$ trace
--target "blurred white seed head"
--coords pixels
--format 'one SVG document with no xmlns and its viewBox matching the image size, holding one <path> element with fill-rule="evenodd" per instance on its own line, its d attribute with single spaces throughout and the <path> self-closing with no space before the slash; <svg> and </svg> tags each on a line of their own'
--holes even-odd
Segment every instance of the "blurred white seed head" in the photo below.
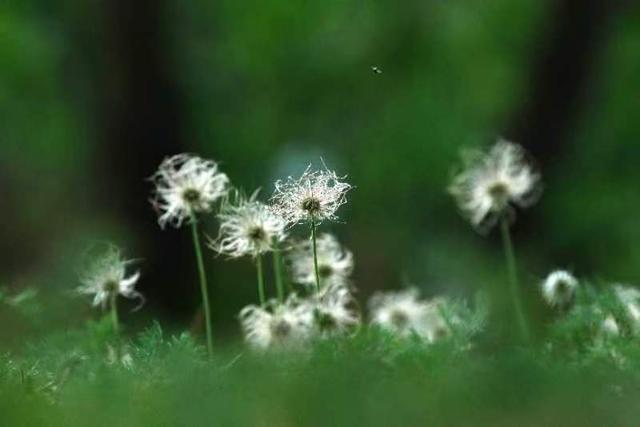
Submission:
<svg viewBox="0 0 640 427">
<path fill-rule="evenodd" d="M 224 202 L 218 215 L 220 222 L 219 234 L 216 240 L 210 242 L 210 248 L 219 253 L 234 258 L 245 256 L 250 256 L 254 257 L 273 250 L 276 243 L 283 241 L 286 237 L 286 221 L 269 206 L 256 200 L 258 192 L 256 191 L 249 199 L 235 193 L 233 199 L 229 199 Z"/>
<path fill-rule="evenodd" d="M 623 304 L 630 303 L 636 303 L 640 301 L 640 290 L 632 286 L 619 284 L 614 284 L 614 290 L 615 294 L 618 298 Z"/>
<path fill-rule="evenodd" d="M 559 270 L 549 274 L 542 285 L 542 296 L 546 303 L 553 307 L 562 307 L 572 303 L 574 299 L 576 290 L 578 286 L 578 281 L 570 272 Z"/>
<path fill-rule="evenodd" d="M 343 177 L 338 177 L 335 172 L 327 169 L 312 170 L 310 164 L 300 178 L 289 177 L 285 180 L 278 180 L 275 184 L 275 191 L 272 197 L 273 207 L 290 225 L 314 221 L 318 224 L 325 220 L 338 220 L 336 213 L 339 207 L 346 203 L 346 193 L 353 187 L 349 184 L 342 181 Z"/>
<path fill-rule="evenodd" d="M 336 237 L 327 233 L 318 235 L 316 242 L 316 246 L 318 266 L 321 287 L 338 286 L 348 286 L 354 266 L 353 254 L 341 246 Z M 316 281 L 313 254 L 312 240 L 305 240 L 294 245 L 287 257 L 292 277 L 292 281 L 309 287 L 314 287 Z"/>
<path fill-rule="evenodd" d="M 287 349 L 292 349 L 300 346 L 305 340 L 309 338 L 311 326 L 308 321 L 305 308 L 301 307 L 295 297 L 290 297 L 284 305 L 275 301 L 270 301 L 265 308 L 253 305 L 248 306 L 241 310 L 239 317 L 245 340 L 252 347 L 263 350 L 270 348 Z"/>
<path fill-rule="evenodd" d="M 447 321 L 444 316 L 443 312 L 445 311 L 449 301 L 443 298 L 434 298 L 428 302 L 425 315 L 424 328 L 423 334 L 429 344 L 450 336 L 452 332 Z M 461 322 L 461 319 L 456 316 L 452 316 L 449 320 L 449 323 L 453 324 L 457 324 Z"/>
<path fill-rule="evenodd" d="M 101 305 L 103 309 L 106 308 L 107 304 L 112 297 L 118 294 L 126 298 L 133 299 L 137 299 L 141 302 L 136 309 L 137 311 L 144 303 L 144 298 L 142 294 L 135 290 L 135 285 L 139 279 L 141 273 L 137 272 L 127 277 L 126 274 L 127 267 L 132 261 L 123 259 L 119 250 L 115 247 L 109 246 L 104 253 L 100 254 L 87 265 L 80 275 L 81 286 L 75 289 L 77 293 L 83 295 L 93 295 L 93 306 Z"/>
<path fill-rule="evenodd" d="M 404 336 L 408 336 L 420 329 L 420 324 L 426 308 L 426 302 L 418 300 L 418 291 L 414 288 L 409 289 L 396 292 L 376 293 L 369 299 L 369 305 L 371 323 L 391 332 Z"/>
<path fill-rule="evenodd" d="M 343 287 L 330 287 L 325 289 L 318 295 L 314 295 L 307 300 L 302 305 L 307 320 L 313 327 L 313 331 L 316 336 L 323 337 L 339 335 L 349 333 L 355 330 L 360 325 L 360 317 L 354 297 L 349 290 Z"/>
<path fill-rule="evenodd" d="M 402 337 L 418 336 L 428 342 L 433 342 L 449 334 L 450 332 L 445 321 L 442 316 L 439 307 L 441 301 L 437 300 L 430 302 L 419 299 L 417 289 L 412 288 L 401 291 L 374 294 L 369 301 L 370 320 L 372 324 Z"/>
<path fill-rule="evenodd" d="M 475 150 L 463 153 L 464 169 L 454 179 L 448 190 L 454 196 L 461 211 L 478 230 L 486 230 L 494 226 L 501 216 L 507 214 L 513 214 L 513 205 L 523 208 L 533 205 L 538 199 L 541 193 L 541 176 L 526 159 L 526 152 L 520 145 L 504 140 L 499 140 L 487 153 Z"/>
<path fill-rule="evenodd" d="M 609 314 L 603 321 L 601 325 L 600 330 L 603 335 L 607 337 L 615 337 L 620 334 L 620 330 L 618 324 L 613 315 Z"/>
<path fill-rule="evenodd" d="M 185 221 L 189 222 L 196 213 L 209 212 L 215 202 L 226 194 L 229 182 L 228 176 L 218 170 L 218 165 L 215 161 L 204 159 L 194 155 L 184 153 L 165 158 L 154 175 L 150 179 L 155 185 L 154 193 L 151 201 L 159 216 L 158 219 L 159 225 L 163 228 L 168 224 L 177 228 L 181 226 Z"/>
<path fill-rule="evenodd" d="M 632 332 L 635 334 L 640 334 L 640 290 L 631 286 L 621 285 L 614 285 L 614 291 L 619 301 L 624 307 L 626 315 L 631 325 Z"/>
</svg>

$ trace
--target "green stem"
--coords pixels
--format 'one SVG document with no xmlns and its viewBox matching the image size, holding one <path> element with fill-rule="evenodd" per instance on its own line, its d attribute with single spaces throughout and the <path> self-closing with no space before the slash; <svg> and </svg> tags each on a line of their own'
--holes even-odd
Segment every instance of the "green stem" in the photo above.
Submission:
<svg viewBox="0 0 640 427">
<path fill-rule="evenodd" d="M 263 268 L 262 255 L 258 255 L 256 259 L 257 278 L 259 299 L 261 306 L 265 306 L 266 301 L 265 298 L 264 280 L 263 275 Z"/>
<path fill-rule="evenodd" d="M 116 337 L 119 333 L 119 323 L 117 307 L 117 301 L 118 293 L 116 292 L 112 292 L 110 299 L 111 316 L 114 333 L 116 334 Z"/>
<path fill-rule="evenodd" d="M 316 284 L 316 291 L 319 295 L 320 291 L 320 278 L 318 265 L 317 254 L 316 230 L 315 218 L 311 218 L 311 232 L 313 252 L 314 268 L 315 272 Z"/>
<path fill-rule="evenodd" d="M 503 244 L 507 266 L 509 277 L 511 297 L 515 312 L 521 338 L 525 343 L 529 343 L 530 337 L 528 326 L 521 299 L 519 285 L 517 276 L 515 256 L 511 239 L 508 220 L 506 217 L 503 217 L 500 224 Z"/>
<path fill-rule="evenodd" d="M 279 247 L 276 247 L 273 252 L 273 260 L 274 274 L 276 283 L 277 293 L 278 299 L 281 303 L 284 302 L 284 290 L 282 268 L 282 259 L 280 249 Z"/>
<path fill-rule="evenodd" d="M 207 347 L 209 356 L 211 357 L 213 353 L 212 332 L 210 308 L 209 301 L 207 281 L 206 276 L 200 242 L 198 230 L 197 220 L 194 215 L 191 219 L 192 236 L 197 263 L 199 275 L 202 298 L 203 305 L 205 316 L 205 321 L 207 340 Z"/>
</svg>

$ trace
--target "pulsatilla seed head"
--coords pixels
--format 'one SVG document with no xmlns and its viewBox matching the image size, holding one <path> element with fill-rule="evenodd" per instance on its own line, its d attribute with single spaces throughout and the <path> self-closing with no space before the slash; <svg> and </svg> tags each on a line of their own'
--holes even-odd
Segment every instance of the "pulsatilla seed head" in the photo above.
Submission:
<svg viewBox="0 0 640 427">
<path fill-rule="evenodd" d="M 120 250 L 114 246 L 108 245 L 105 249 L 94 254 L 80 274 L 80 278 L 81 286 L 76 289 L 77 294 L 93 295 L 93 306 L 101 306 L 105 309 L 111 297 L 119 295 L 131 299 L 136 299 L 140 302 L 137 308 L 141 308 L 145 300 L 142 294 L 135 290 L 135 286 L 140 277 L 139 271 L 129 276 L 126 273 L 128 266 L 132 261 L 124 259 L 121 255 Z"/>
<path fill-rule="evenodd" d="M 315 198 L 308 198 L 302 201 L 302 207 L 305 211 L 309 212 L 312 216 L 319 212 L 321 208 L 321 204 L 319 200 Z"/>
<path fill-rule="evenodd" d="M 509 196 L 509 191 L 508 186 L 501 182 L 496 182 L 488 188 L 488 192 L 491 198 L 493 199 L 495 208 L 496 210 L 500 210 L 504 208 L 508 204 Z"/>
<path fill-rule="evenodd" d="M 322 312 L 316 312 L 315 315 L 316 323 L 319 329 L 324 332 L 328 332 L 332 331 L 336 329 L 338 325 L 336 320 L 331 314 Z"/>
<path fill-rule="evenodd" d="M 343 181 L 343 177 L 338 177 L 335 172 L 327 169 L 311 170 L 311 164 L 299 178 L 289 177 L 285 180 L 278 180 L 275 184 L 275 190 L 272 197 L 273 209 L 281 215 L 291 226 L 300 223 L 313 222 L 317 225 L 326 220 L 338 220 L 336 213 L 339 207 L 346 203 L 346 194 L 353 186 Z"/>
<path fill-rule="evenodd" d="M 461 211 L 479 231 L 486 231 L 495 225 L 505 214 L 511 216 L 515 211 L 511 205 L 523 208 L 533 205 L 538 199 L 541 193 L 541 176 L 529 160 L 525 151 L 520 145 L 504 140 L 500 140 L 487 152 L 476 150 L 463 152 L 464 167 L 460 173 L 456 175 L 448 189 L 449 193 L 454 196 Z"/>
<path fill-rule="evenodd" d="M 220 254 L 235 258 L 246 256 L 256 257 L 267 252 L 274 250 L 276 244 L 286 239 L 286 221 L 269 206 L 255 199 L 259 193 L 255 192 L 251 197 L 247 198 L 238 193 L 232 193 L 232 198 L 226 200 L 222 204 L 220 212 L 217 216 L 220 222 L 219 236 L 214 240 L 209 240 L 209 247 Z"/>
<path fill-rule="evenodd" d="M 407 313 L 401 310 L 392 310 L 389 316 L 389 320 L 394 326 L 400 330 L 404 329 L 409 323 L 409 317 Z"/>
<path fill-rule="evenodd" d="M 264 307 L 251 305 L 242 309 L 239 316 L 245 339 L 252 347 L 264 350 L 271 348 L 299 348 L 301 344 L 305 342 L 309 335 L 311 326 L 307 319 L 306 312 L 301 309 L 293 297 L 283 303 L 271 301 Z"/>
<path fill-rule="evenodd" d="M 330 234 L 322 233 L 317 236 L 316 249 L 321 288 L 332 286 L 348 286 L 354 266 L 354 258 L 352 252 L 342 247 L 336 237 Z M 308 238 L 303 241 L 296 242 L 288 254 L 287 259 L 292 277 L 292 281 L 306 286 L 310 288 L 315 287 L 316 280 L 312 241 Z"/>
<path fill-rule="evenodd" d="M 200 199 L 200 192 L 194 189 L 189 188 L 183 191 L 182 196 L 185 201 L 185 202 L 193 204 L 193 203 L 197 203 Z"/>
<path fill-rule="evenodd" d="M 556 270 L 548 275 L 542 284 L 541 290 L 543 299 L 551 306 L 556 307 L 565 307 L 573 302 L 578 285 L 578 281 L 570 272 L 562 270 Z"/>
<path fill-rule="evenodd" d="M 113 280 L 109 280 L 104 283 L 103 288 L 104 291 L 110 294 L 113 293 L 117 292 L 119 289 L 119 283 Z"/>
<path fill-rule="evenodd" d="M 319 276 L 325 279 L 331 277 L 333 273 L 333 269 L 331 266 L 327 265 L 319 265 L 318 270 Z"/>
<path fill-rule="evenodd" d="M 291 324 L 283 319 L 279 319 L 272 323 L 271 327 L 274 337 L 281 338 L 285 338 L 289 336 L 292 331 L 292 327 Z"/>
<path fill-rule="evenodd" d="M 266 233 L 264 229 L 260 227 L 255 227 L 251 229 L 250 228 L 248 235 L 251 239 L 256 240 L 264 240 L 266 236 Z"/>
<path fill-rule="evenodd" d="M 228 176 L 219 171 L 216 161 L 204 159 L 194 155 L 184 153 L 165 158 L 161 163 L 154 175 L 149 178 L 155 185 L 151 202 L 158 214 L 158 222 L 162 229 L 168 224 L 178 228 L 185 222 L 191 221 L 195 214 L 208 212 L 212 210 L 214 203 L 227 194 L 229 182 Z"/>
<path fill-rule="evenodd" d="M 419 298 L 417 289 L 411 288 L 400 291 L 392 292 L 379 292 L 370 297 L 369 304 L 371 323 L 387 331 L 402 337 L 408 337 L 416 335 L 428 341 L 432 339 L 435 330 L 440 323 L 438 317 L 434 315 L 433 305 Z"/>
</svg>

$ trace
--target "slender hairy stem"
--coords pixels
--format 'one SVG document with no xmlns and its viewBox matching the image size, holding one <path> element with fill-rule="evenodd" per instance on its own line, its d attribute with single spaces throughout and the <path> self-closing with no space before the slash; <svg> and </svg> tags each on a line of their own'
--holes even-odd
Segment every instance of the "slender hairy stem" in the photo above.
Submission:
<svg viewBox="0 0 640 427">
<path fill-rule="evenodd" d="M 504 250 L 505 254 L 509 277 L 511 297 L 515 312 L 518 325 L 520 332 L 521 338 L 525 343 L 529 343 L 530 337 L 527 323 L 520 295 L 520 291 L 518 282 L 515 257 L 509 229 L 508 219 L 503 217 L 500 224 Z"/>
<path fill-rule="evenodd" d="M 210 308 L 209 301 L 207 281 L 206 276 L 200 242 L 197 221 L 195 215 L 191 220 L 192 236 L 197 263 L 199 275 L 202 298 L 203 305 L 205 316 L 205 321 L 207 340 L 207 347 L 209 356 L 211 357 L 213 353 L 212 332 Z"/>
<path fill-rule="evenodd" d="M 274 273 L 277 291 L 277 295 L 278 299 L 281 303 L 284 302 L 284 290 L 282 268 L 282 258 L 280 248 L 276 247 L 273 252 L 273 263 Z"/>
<path fill-rule="evenodd" d="M 315 272 L 316 284 L 316 291 L 319 295 L 320 291 L 320 278 L 318 265 L 317 254 L 316 231 L 316 225 L 315 220 L 313 217 L 311 220 L 311 232 L 313 252 L 314 268 Z"/>
<path fill-rule="evenodd" d="M 264 306 L 266 302 L 265 297 L 264 281 L 263 274 L 263 268 L 262 255 L 257 255 L 256 260 L 257 278 L 259 299 L 261 306 Z"/>
<path fill-rule="evenodd" d="M 111 316 L 114 333 L 117 335 L 119 334 L 119 321 L 118 316 L 117 301 L 118 293 L 116 292 L 112 292 L 110 299 Z"/>
</svg>

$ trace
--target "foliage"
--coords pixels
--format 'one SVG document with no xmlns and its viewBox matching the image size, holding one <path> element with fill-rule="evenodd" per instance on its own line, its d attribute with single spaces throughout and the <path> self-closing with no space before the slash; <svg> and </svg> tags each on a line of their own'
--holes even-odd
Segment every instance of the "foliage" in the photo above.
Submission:
<svg viewBox="0 0 640 427">
<path fill-rule="evenodd" d="M 403 339 L 373 327 L 362 327 L 351 337 L 319 339 L 300 351 L 254 351 L 232 345 L 217 348 L 213 358 L 208 359 L 203 345 L 188 334 L 167 335 L 157 322 L 131 340 L 115 336 L 108 316 L 99 321 L 87 322 L 84 328 L 51 335 L 15 354 L 7 353 L 0 358 L 0 422 L 4 425 L 84 426 L 90 418 L 93 425 L 389 425 L 395 423 L 449 425 L 631 425 L 640 414 L 634 402 L 640 397 L 640 340 L 634 337 L 629 327 L 622 327 L 620 336 L 607 338 L 597 335 L 603 316 L 588 307 L 616 310 L 616 318 L 624 319 L 624 310 L 610 292 L 585 285 L 574 306 L 552 323 L 538 345 L 532 347 L 504 346 L 499 349 L 482 337 L 487 321 L 487 304 L 480 296 L 472 308 L 460 301 L 447 301 L 441 306 L 454 331 L 448 337 L 429 345 L 417 337 Z"/>
</svg>

